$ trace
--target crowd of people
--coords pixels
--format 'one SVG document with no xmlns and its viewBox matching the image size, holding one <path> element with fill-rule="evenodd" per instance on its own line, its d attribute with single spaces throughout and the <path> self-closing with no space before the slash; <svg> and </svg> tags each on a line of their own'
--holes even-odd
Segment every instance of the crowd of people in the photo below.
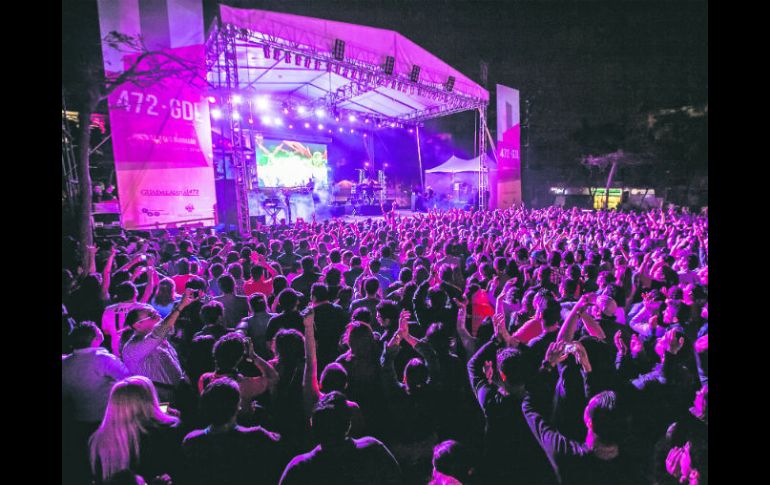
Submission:
<svg viewBox="0 0 770 485">
<path fill-rule="evenodd" d="M 340 220 L 257 227 L 248 236 L 197 229 L 124 234 L 82 249 L 70 239 L 63 244 L 62 345 L 63 483 L 284 484 L 411 483 L 634 484 L 708 483 L 708 216 L 670 211 L 627 212 L 566 210 L 555 207 L 541 210 L 445 211 L 344 222 Z"/>
</svg>

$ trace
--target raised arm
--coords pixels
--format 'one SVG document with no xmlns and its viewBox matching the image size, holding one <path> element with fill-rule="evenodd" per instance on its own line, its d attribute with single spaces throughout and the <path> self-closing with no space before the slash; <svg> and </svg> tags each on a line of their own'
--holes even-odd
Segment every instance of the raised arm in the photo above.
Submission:
<svg viewBox="0 0 770 485">
<path fill-rule="evenodd" d="M 577 325 L 580 317 L 585 311 L 588 306 L 593 304 L 596 298 L 596 293 L 587 293 L 581 297 L 579 301 L 573 307 L 561 327 L 557 337 L 557 341 L 571 342 L 572 341 L 577 330 Z"/>
<path fill-rule="evenodd" d="M 317 378 L 317 365 L 316 344 L 314 334 L 314 314 L 311 310 L 305 316 L 303 320 L 305 331 L 305 361 L 303 379 L 303 402 L 306 415 L 309 416 L 315 404 L 321 396 L 320 387 Z"/>
<path fill-rule="evenodd" d="M 110 253 L 103 269 L 102 280 L 102 285 L 101 289 L 102 293 L 102 297 L 106 300 L 109 300 L 109 290 L 111 282 L 111 275 L 112 267 L 116 253 L 116 249 L 111 247 Z"/>
<path fill-rule="evenodd" d="M 141 303 L 148 303 L 158 283 L 158 275 L 156 269 L 153 267 L 148 267 L 147 272 L 147 283 L 144 290 L 143 294 L 140 300 Z"/>
<path fill-rule="evenodd" d="M 489 383 L 484 368 L 485 362 L 490 361 L 494 361 L 496 356 L 497 344 L 497 340 L 490 340 L 479 349 L 468 362 L 467 366 L 470 383 L 479 404 L 483 410 L 488 394 L 493 390 L 493 386 Z"/>
<path fill-rule="evenodd" d="M 476 350 L 476 340 L 467 329 L 465 324 L 467 312 L 467 303 L 456 301 L 458 307 L 457 330 L 462 345 L 465 350 L 467 355 L 473 355 Z"/>
</svg>

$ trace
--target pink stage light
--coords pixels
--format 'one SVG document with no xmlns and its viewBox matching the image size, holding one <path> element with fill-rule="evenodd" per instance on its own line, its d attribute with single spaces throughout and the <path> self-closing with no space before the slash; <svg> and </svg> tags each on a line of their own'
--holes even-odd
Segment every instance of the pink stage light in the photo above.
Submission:
<svg viewBox="0 0 770 485">
<path fill-rule="evenodd" d="M 232 114 L 233 121 L 234 120 L 240 120 L 241 116 L 240 115 L 237 111 L 234 111 Z"/>
<path fill-rule="evenodd" d="M 352 115 L 349 115 L 348 119 L 350 122 L 354 122 L 356 121 L 356 117 L 355 116 L 351 114 Z"/>
<path fill-rule="evenodd" d="M 251 118 L 249 118 L 248 121 L 249 124 L 253 124 L 254 120 Z"/>
<path fill-rule="evenodd" d="M 306 108 L 303 106 L 298 106 L 297 108 L 297 112 L 300 114 L 305 114 L 306 112 Z"/>
<path fill-rule="evenodd" d="M 341 134 L 344 130 L 341 126 L 338 130 Z"/>
<path fill-rule="evenodd" d="M 273 119 L 273 121 L 275 125 L 279 126 L 283 126 L 283 121 L 281 118 L 277 117 Z"/>
<path fill-rule="evenodd" d="M 221 118 L 222 116 L 222 111 L 219 109 L 214 109 L 211 111 L 211 115 L 213 119 L 217 120 Z"/>
<path fill-rule="evenodd" d="M 325 112 L 324 110 L 319 108 L 315 112 L 316 117 L 319 118 L 324 118 L 326 113 Z"/>
<path fill-rule="evenodd" d="M 369 166 L 369 162 L 365 162 L 364 166 L 367 167 Z"/>
<path fill-rule="evenodd" d="M 321 130 L 324 128 L 323 124 L 318 124 L 318 129 Z"/>
<path fill-rule="evenodd" d="M 365 123 L 367 123 L 367 124 L 371 121 L 368 119 L 369 118 L 365 119 Z"/>
<path fill-rule="evenodd" d="M 214 96 L 209 96 L 208 99 L 209 103 L 216 103 L 217 100 L 216 99 Z"/>
<path fill-rule="evenodd" d="M 242 97 L 239 95 L 233 95 L 232 98 L 232 102 L 234 105 L 238 105 L 239 104 L 242 102 Z"/>
<path fill-rule="evenodd" d="M 266 116 L 262 116 L 260 120 L 263 125 L 269 126 L 271 125 L 271 121 L 270 117 Z"/>
<path fill-rule="evenodd" d="M 355 130 L 351 129 L 350 132 L 351 134 L 355 133 Z"/>
<path fill-rule="evenodd" d="M 310 126 L 310 124 L 306 122 L 304 125 L 305 128 L 309 128 Z"/>
<path fill-rule="evenodd" d="M 293 124 L 291 124 L 287 127 L 289 127 L 289 129 L 293 129 Z"/>
</svg>

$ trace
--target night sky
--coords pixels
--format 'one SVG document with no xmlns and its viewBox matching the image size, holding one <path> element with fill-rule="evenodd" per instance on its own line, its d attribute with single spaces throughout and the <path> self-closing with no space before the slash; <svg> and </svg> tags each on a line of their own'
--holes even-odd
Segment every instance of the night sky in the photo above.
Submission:
<svg viewBox="0 0 770 485">
<path fill-rule="evenodd" d="M 708 102 L 708 1 L 530 1 L 526 2 L 381 0 L 338 1 L 314 0 L 297 1 L 254 0 L 221 2 L 235 7 L 264 9 L 366 25 L 398 31 L 458 69 L 476 82 L 480 82 L 479 60 L 489 62 L 489 90 L 493 96 L 496 82 L 521 90 L 521 98 L 530 100 L 530 160 L 534 165 L 555 166 L 575 162 L 568 148 L 570 136 L 585 122 L 594 125 L 619 122 L 636 113 L 691 104 L 702 104 Z M 96 0 L 63 0 L 63 81 L 66 88 L 77 77 L 74 67 L 79 59 L 99 54 Z M 454 135 L 459 153 L 472 151 L 473 115 L 465 113 L 430 122 L 427 127 L 436 131 L 448 131 Z M 216 2 L 206 0 L 204 4 L 207 25 L 216 11 Z M 489 119 L 494 121 L 494 106 L 490 104 Z"/>
</svg>

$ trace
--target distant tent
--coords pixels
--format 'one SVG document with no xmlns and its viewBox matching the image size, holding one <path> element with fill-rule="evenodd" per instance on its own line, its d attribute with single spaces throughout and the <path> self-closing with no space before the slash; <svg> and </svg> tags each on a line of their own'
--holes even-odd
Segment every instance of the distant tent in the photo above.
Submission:
<svg viewBox="0 0 770 485">
<path fill-rule="evenodd" d="M 441 165 L 425 171 L 425 179 L 426 187 L 432 188 L 436 194 L 449 196 L 455 203 L 462 204 L 473 201 L 478 195 L 479 156 L 468 160 L 453 156 Z M 486 160 L 490 174 L 490 178 L 497 168 L 493 156 L 487 156 Z"/>
<path fill-rule="evenodd" d="M 431 169 L 426 170 L 425 173 L 458 173 L 473 172 L 478 173 L 479 161 L 479 157 L 467 160 L 466 159 L 462 159 L 453 155 L 447 161 L 440 165 Z M 487 165 L 490 170 L 496 169 L 495 159 L 487 155 Z"/>
</svg>

